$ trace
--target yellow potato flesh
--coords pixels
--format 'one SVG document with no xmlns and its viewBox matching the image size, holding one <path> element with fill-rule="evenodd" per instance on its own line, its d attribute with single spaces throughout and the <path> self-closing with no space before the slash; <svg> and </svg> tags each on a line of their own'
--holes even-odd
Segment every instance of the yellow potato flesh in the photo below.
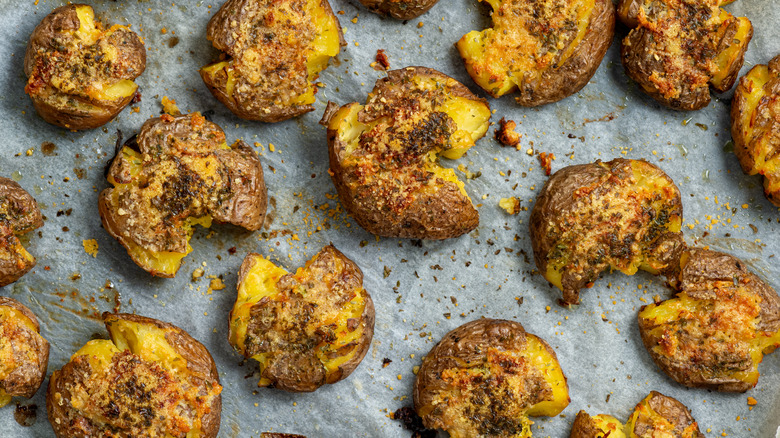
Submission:
<svg viewBox="0 0 780 438">
<path fill-rule="evenodd" d="M 775 193 L 780 190 L 780 155 L 775 155 L 775 149 L 772 138 L 775 134 L 769 130 L 758 133 L 754 127 L 754 121 L 757 116 L 756 111 L 761 101 L 767 97 L 764 87 L 772 78 L 767 65 L 757 65 L 745 77 L 745 85 L 748 92 L 744 95 L 745 99 L 745 106 L 740 115 L 741 132 L 745 145 L 749 149 L 754 163 L 748 174 L 761 174 L 765 176 L 764 185 L 767 193 Z"/>
<path fill-rule="evenodd" d="M 596 416 L 591 417 L 596 426 L 604 433 L 595 438 L 627 438 L 625 433 L 623 424 L 613 416 L 605 414 L 601 414 Z"/>
<path fill-rule="evenodd" d="M 0 306 L 0 325 L 7 324 L 19 324 L 37 333 L 36 326 L 28 317 L 18 310 L 9 306 Z M 13 351 L 10 343 L 2 343 L 0 346 L 0 380 L 5 379 L 13 370 L 18 364 L 12 359 Z M 2 389 L 0 389 L 0 408 L 6 405 L 12 400 L 12 396 L 8 394 Z"/>
<path fill-rule="evenodd" d="M 672 438 L 676 437 L 687 438 L 694 438 L 698 428 L 695 422 L 682 431 L 676 431 L 673 423 L 654 410 L 649 404 L 652 394 L 647 396 L 644 400 L 637 405 L 625 427 L 629 433 L 628 438 L 641 438 L 634 432 L 636 425 L 641 416 L 645 423 L 649 423 L 653 425 L 653 430 L 648 433 L 653 435 L 642 435 L 663 438 Z"/>
<path fill-rule="evenodd" d="M 740 54 L 742 48 L 747 43 L 747 39 L 752 27 L 751 21 L 744 17 L 738 17 L 739 26 L 735 36 L 733 38 L 734 44 L 732 44 L 725 50 L 718 54 L 714 61 L 717 68 L 717 73 L 712 77 L 711 82 L 715 87 L 721 87 L 722 82 L 726 79 L 730 69 L 729 68 Z M 734 16 L 722 9 L 719 18 L 723 24 Z"/>
<path fill-rule="evenodd" d="M 558 415 L 562 410 L 568 406 L 570 399 L 565 377 L 558 361 L 545 347 L 544 343 L 536 336 L 531 334 L 527 334 L 527 344 L 525 349 L 522 353 L 523 357 L 528 360 L 532 367 L 540 371 L 544 377 L 544 379 L 550 386 L 552 390 L 552 400 L 543 401 L 531 407 L 526 413 L 530 416 L 546 416 L 550 417 Z"/>
</svg>

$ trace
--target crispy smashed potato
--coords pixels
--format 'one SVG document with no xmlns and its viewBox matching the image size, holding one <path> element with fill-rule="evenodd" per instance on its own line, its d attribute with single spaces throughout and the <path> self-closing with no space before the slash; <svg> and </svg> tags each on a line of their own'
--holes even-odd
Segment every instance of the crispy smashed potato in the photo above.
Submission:
<svg viewBox="0 0 780 438">
<path fill-rule="evenodd" d="M 538 196 L 531 215 L 530 230 L 536 265 L 542 276 L 563 292 L 563 304 L 579 304 L 579 289 L 591 286 L 606 269 L 615 269 L 631 276 L 640 269 L 656 274 L 675 268 L 684 244 L 681 232 L 682 207 L 679 189 L 660 168 L 643 160 L 616 159 L 606 163 L 600 161 L 590 164 L 569 166 L 554 173 L 547 182 Z"/>
<path fill-rule="evenodd" d="M 68 363 L 51 376 L 47 393 L 47 415 L 58 438 L 84 437 L 187 437 L 216 438 L 219 429 L 221 414 L 221 387 L 215 363 L 206 348 L 183 330 L 170 324 L 137 315 L 104 313 L 103 318 L 111 340 L 91 340 L 73 355 Z"/>
<path fill-rule="evenodd" d="M 0 407 L 7 405 L 15 395 L 30 398 L 36 393 L 46 376 L 49 354 L 49 344 L 40 334 L 40 328 L 38 320 L 31 310 L 16 300 L 5 297 L 0 297 Z"/>
<path fill-rule="evenodd" d="M 330 103 L 321 123 L 327 126 L 331 175 L 344 207 L 364 229 L 374 234 L 387 237 L 442 239 L 459 236 L 474 229 L 479 223 L 478 213 L 453 170 L 437 164 L 438 155 L 453 159 L 459 158 L 487 132 L 490 112 L 487 102 L 471 93 L 464 85 L 438 71 L 421 67 L 409 67 L 388 72 L 388 77 L 378 80 L 365 105 L 351 103 L 338 108 Z"/>
<path fill-rule="evenodd" d="M 650 355 L 660 369 L 680 384 L 691 387 L 703 387 L 720 391 L 743 392 L 755 386 L 759 377 L 758 366 L 764 355 L 773 352 L 780 344 L 780 299 L 775 291 L 757 276 L 749 271 L 741 260 L 727 254 L 703 249 L 690 249 L 682 254 L 678 271 L 670 277 L 670 284 L 679 292 L 674 298 L 658 303 L 645 306 L 639 311 L 638 320 L 642 340 Z"/>
<path fill-rule="evenodd" d="M 731 131 L 735 146 L 734 150 L 745 173 L 751 175 L 760 174 L 764 176 L 764 190 L 767 197 L 774 205 L 780 206 L 780 54 L 765 65 L 756 65 L 740 80 L 732 100 L 731 113 Z"/>
<path fill-rule="evenodd" d="M 226 53 L 228 59 L 207 65 L 200 70 L 201 77 L 214 96 L 240 118 L 268 122 L 277 122 L 312 111 L 317 89 L 315 82 L 320 72 L 326 68 L 330 58 L 338 55 L 344 42 L 340 25 L 327 0 L 283 0 L 271 2 L 260 2 L 252 0 L 227 0 L 208 23 L 207 37 L 218 50 Z"/>
<path fill-rule="evenodd" d="M 504 320 L 479 319 L 463 325 L 448 333 L 425 357 L 416 378 L 414 389 L 414 407 L 427 429 L 444 429 L 452 438 L 479 437 L 531 437 L 529 416 L 556 416 L 569 404 L 568 385 L 552 348 L 544 340 L 525 332 L 520 323 Z"/>
<path fill-rule="evenodd" d="M 239 271 L 238 295 L 229 320 L 229 341 L 236 351 L 259 362 L 261 378 L 257 384 L 295 392 L 311 392 L 325 384 L 332 384 L 345 378 L 355 370 L 365 355 L 373 337 L 374 321 L 374 308 L 372 299 L 362 285 L 363 275 L 357 265 L 329 244 L 293 275 L 258 254 L 248 254 Z"/>
<path fill-rule="evenodd" d="M 146 53 L 144 45 L 140 38 L 126 26 L 114 25 L 106 29 L 96 20 L 91 6 L 80 4 L 71 4 L 56 9 L 43 19 L 32 33 L 25 55 L 24 70 L 28 80 L 25 91 L 30 96 L 38 114 L 49 123 L 73 130 L 92 129 L 106 124 L 131 102 L 136 93 L 138 86 L 132 81 L 144 72 L 146 61 Z"/>
<path fill-rule="evenodd" d="M 23 246 L 19 239 L 22 235 L 42 226 L 43 222 L 42 216 L 36 200 L 16 182 L 8 178 L 0 177 L 0 287 L 14 283 L 36 265 L 36 259 Z"/>
<path fill-rule="evenodd" d="M 618 7 L 618 17 L 628 26 L 633 28 L 622 42 L 621 56 L 627 75 L 639 84 L 641 89 L 660 103 L 676 110 L 696 110 L 707 106 L 710 101 L 710 86 L 718 92 L 724 92 L 731 89 L 744 62 L 744 54 L 753 35 L 752 25 L 747 18 L 734 16 L 718 7 L 732 0 L 701 0 L 694 2 L 683 0 L 620 0 Z"/>
<path fill-rule="evenodd" d="M 266 209 L 266 191 L 261 164 L 255 152 L 241 140 L 228 147 L 223 130 L 199 114 L 195 113 L 174 117 L 166 114 L 147 121 L 137 136 L 130 139 L 117 153 L 108 171 L 107 180 L 113 185 L 100 194 L 99 209 L 104 228 L 125 247 L 135 263 L 153 275 L 172 278 L 179 268 L 182 260 L 192 249 L 189 243 L 195 224 L 209 228 L 212 221 L 237 225 L 249 230 L 257 230 L 263 225 Z"/>
<path fill-rule="evenodd" d="M 596 71 L 612 41 L 615 23 L 615 11 L 611 0 L 480 0 L 488 3 L 492 8 L 492 28 L 481 31 L 473 31 L 465 35 L 456 45 L 471 77 L 493 97 L 500 97 L 517 89 L 519 94 L 516 98 L 517 103 L 524 106 L 535 106 L 558 101 L 575 93 L 585 86 Z"/>
<path fill-rule="evenodd" d="M 409 20 L 417 17 L 423 14 L 433 7 L 439 0 L 360 0 L 361 3 L 371 11 L 381 15 L 386 15 L 401 20 Z"/>
<path fill-rule="evenodd" d="M 625 426 L 618 420 L 612 416 L 603 414 L 591 417 L 584 411 L 578 412 L 569 438 L 704 438 L 691 414 L 690 410 L 683 404 L 674 398 L 652 391 L 647 397 L 637 404 L 629 420 Z"/>
</svg>

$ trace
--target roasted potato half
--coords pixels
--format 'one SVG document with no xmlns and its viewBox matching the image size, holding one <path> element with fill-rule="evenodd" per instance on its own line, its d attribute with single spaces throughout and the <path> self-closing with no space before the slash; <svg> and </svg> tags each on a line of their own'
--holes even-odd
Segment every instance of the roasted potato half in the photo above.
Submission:
<svg viewBox="0 0 780 438">
<path fill-rule="evenodd" d="M 138 87 L 133 81 L 144 72 L 146 61 L 146 53 L 144 45 L 140 38 L 126 26 L 114 25 L 106 29 L 96 20 L 91 6 L 82 4 L 71 4 L 57 8 L 45 17 L 32 33 L 25 55 L 24 70 L 28 80 L 25 91 L 30 97 L 38 114 L 49 123 L 73 130 L 94 129 L 107 123 L 129 104 L 135 95 Z"/>
<path fill-rule="evenodd" d="M 148 120 L 142 127 L 138 135 L 132 138 L 118 151 L 109 168 L 107 178 L 112 187 L 103 190 L 99 199 L 99 210 L 104 228 L 125 247 L 135 263 L 153 275 L 172 278 L 179 268 L 182 260 L 192 249 L 189 243 L 195 224 L 209 228 L 212 221 L 240 226 L 248 230 L 257 230 L 263 225 L 266 209 L 266 191 L 261 164 L 255 152 L 243 140 L 228 146 L 222 129 L 199 114 L 194 113 L 175 117 L 167 114 Z"/>
<path fill-rule="evenodd" d="M 614 159 L 608 162 L 599 161 L 589 164 L 568 166 L 554 173 L 539 193 L 530 217 L 530 232 L 536 265 L 541 274 L 552 284 L 563 292 L 563 304 L 579 304 L 579 289 L 591 286 L 606 269 L 615 269 L 632 276 L 639 269 L 658 274 L 677 267 L 677 261 L 685 244 L 680 231 L 682 220 L 682 207 L 679 189 L 660 168 L 643 160 Z"/>
<path fill-rule="evenodd" d="M 757 367 L 764 355 L 773 352 L 780 344 L 780 299 L 774 290 L 746 268 L 744 262 L 730 255 L 710 250 L 693 248 L 682 254 L 678 271 L 669 281 L 679 293 L 674 298 L 642 307 L 638 315 L 639 328 L 644 345 L 657 366 L 678 383 L 691 387 L 703 387 L 720 391 L 743 392 L 755 386 L 759 376 Z"/>
<path fill-rule="evenodd" d="M 413 395 L 415 409 L 426 428 L 445 430 L 452 438 L 479 437 L 531 437 L 529 416 L 556 416 L 569 404 L 568 385 L 553 349 L 544 340 L 525 332 L 520 323 L 504 320 L 480 319 L 465 324 L 451 331 L 425 356 L 416 378 Z"/>
<path fill-rule="evenodd" d="M 331 245 L 327 245 L 293 275 L 258 254 L 252 253 L 245 258 L 239 272 L 237 300 L 230 314 L 229 327 L 229 342 L 237 351 L 259 363 L 261 377 L 257 385 L 296 392 L 311 392 L 323 385 L 338 382 L 353 372 L 365 356 L 373 336 L 375 315 L 373 301 L 362 285 L 363 275 L 357 265 Z"/>
<path fill-rule="evenodd" d="M 42 216 L 36 200 L 16 182 L 11 179 L 0 177 L 0 288 L 15 282 L 35 266 L 37 260 L 23 246 L 18 237 L 42 226 L 43 222 Z"/>
<path fill-rule="evenodd" d="M 613 39 L 615 23 L 615 10 L 611 0 L 480 0 L 488 3 L 492 8 L 492 28 L 481 31 L 472 31 L 461 38 L 456 44 L 468 72 L 477 84 L 494 97 L 499 97 L 518 89 L 517 103 L 524 106 L 535 106 L 558 101 L 575 93 L 584 87 L 595 73 Z"/>
<path fill-rule="evenodd" d="M 675 110 L 696 110 L 707 106 L 711 100 L 710 87 L 719 92 L 724 92 L 731 89 L 744 62 L 744 54 L 753 35 L 752 25 L 747 18 L 734 16 L 719 7 L 732 0 L 702 0 L 693 3 L 681 0 L 619 0 L 618 15 L 622 22 L 632 29 L 623 41 L 621 51 L 622 62 L 628 76 L 639 84 L 641 89 L 660 103 Z"/>
<path fill-rule="evenodd" d="M 8 404 L 14 396 L 30 398 L 36 393 L 46 376 L 49 354 L 49 343 L 40 334 L 40 328 L 38 320 L 31 310 L 16 300 L 6 297 L 0 297 L 0 408 Z"/>
<path fill-rule="evenodd" d="M 439 0 L 359 0 L 363 5 L 373 12 L 382 15 L 390 16 L 400 20 L 407 20 L 415 18 L 423 14 L 433 7 Z"/>
<path fill-rule="evenodd" d="M 271 2 L 260 2 L 252 0 L 228 0 L 208 22 L 207 37 L 217 49 L 225 53 L 227 59 L 207 65 L 200 70 L 200 75 L 213 95 L 238 117 L 266 122 L 277 122 L 312 111 L 317 89 L 315 82 L 320 72 L 326 68 L 330 59 L 338 54 L 345 43 L 340 25 L 327 0 L 283 0 Z"/>
<path fill-rule="evenodd" d="M 183 330 L 170 324 L 138 315 L 104 313 L 103 318 L 111 340 L 91 340 L 73 355 L 68 363 L 51 375 L 46 400 L 48 418 L 58 438 L 119 436 L 126 437 L 191 437 L 216 438 L 219 429 L 221 414 L 221 387 L 215 363 L 207 349 Z"/>
<path fill-rule="evenodd" d="M 572 428 L 570 438 L 654 438 L 658 437 L 671 438 L 704 438 L 691 414 L 690 410 L 683 404 L 674 398 L 652 391 L 647 397 L 637 404 L 629 420 L 625 426 L 617 419 L 609 415 L 590 416 L 584 411 L 579 411 Z"/>
<path fill-rule="evenodd" d="M 731 113 L 731 131 L 735 146 L 734 151 L 745 173 L 751 175 L 760 174 L 764 176 L 764 189 L 767 197 L 775 206 L 780 206 L 780 54 L 765 65 L 757 65 L 741 78 L 732 100 Z"/>
<path fill-rule="evenodd" d="M 438 155 L 453 159 L 459 158 L 487 132 L 490 114 L 487 102 L 471 93 L 464 85 L 437 71 L 422 67 L 410 67 L 388 72 L 388 76 L 377 81 L 364 106 L 355 102 L 339 107 L 330 103 L 321 122 L 327 127 L 331 175 L 343 206 L 364 229 L 379 236 L 423 239 L 442 239 L 459 236 L 476 228 L 479 222 L 479 215 L 453 170 L 441 167 L 437 162 Z"/>
</svg>

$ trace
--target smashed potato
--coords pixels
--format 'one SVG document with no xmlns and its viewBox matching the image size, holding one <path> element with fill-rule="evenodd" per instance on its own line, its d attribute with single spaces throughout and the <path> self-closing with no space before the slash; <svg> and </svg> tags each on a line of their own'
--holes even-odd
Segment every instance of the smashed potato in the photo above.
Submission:
<svg viewBox="0 0 780 438">
<path fill-rule="evenodd" d="M 676 110 L 696 110 L 707 106 L 710 101 L 710 86 L 718 92 L 724 92 L 731 89 L 744 62 L 744 54 L 753 35 L 752 25 L 747 18 L 734 16 L 718 7 L 733 0 L 701 0 L 694 2 L 683 0 L 620 0 L 618 7 L 618 17 L 628 26 L 633 28 L 623 41 L 621 52 L 622 63 L 628 76 L 639 84 L 642 90 L 660 103 Z"/>
<path fill-rule="evenodd" d="M 228 147 L 223 130 L 199 114 L 195 113 L 175 117 L 165 114 L 147 121 L 137 136 L 130 139 L 117 153 L 109 169 L 107 179 L 113 186 L 102 191 L 99 201 L 99 209 L 104 228 L 125 247 L 135 263 L 153 275 L 172 278 L 179 268 L 182 260 L 192 249 L 189 243 L 195 224 L 209 228 L 212 221 L 237 225 L 249 230 L 257 230 L 263 225 L 266 209 L 266 191 L 261 164 L 255 152 L 241 140 Z"/>
<path fill-rule="evenodd" d="M 731 130 L 735 146 L 734 151 L 745 173 L 751 175 L 760 174 L 764 176 L 764 190 L 767 197 L 773 204 L 780 206 L 780 54 L 765 65 L 756 65 L 740 80 L 732 100 L 731 113 Z"/>
<path fill-rule="evenodd" d="M 96 20 L 91 6 L 80 4 L 70 4 L 56 9 L 43 19 L 32 33 L 25 55 L 24 70 L 28 79 L 25 91 L 30 97 L 38 114 L 49 123 L 73 130 L 93 129 L 109 122 L 130 103 L 136 93 L 138 87 L 133 81 L 144 72 L 146 61 L 146 53 L 144 45 L 140 38 L 126 26 L 114 25 L 106 29 Z"/>
<path fill-rule="evenodd" d="M 552 284 L 563 292 L 563 304 L 579 304 L 579 289 L 591 286 L 606 269 L 615 269 L 631 276 L 640 269 L 653 273 L 661 273 L 674 268 L 685 244 L 681 235 L 682 211 L 680 192 L 671 179 L 659 168 L 643 160 L 616 159 L 606 163 L 600 161 L 590 164 L 569 166 L 554 173 L 541 190 L 531 213 L 530 230 L 535 262 L 541 274 Z"/>
<path fill-rule="evenodd" d="M 0 297 L 0 407 L 7 405 L 15 395 L 30 398 L 36 393 L 46 376 L 49 354 L 49 343 L 40 334 L 40 326 L 38 320 L 31 310 L 16 300 L 6 297 Z"/>
<path fill-rule="evenodd" d="M 206 348 L 183 330 L 170 324 L 138 315 L 104 313 L 103 318 L 111 340 L 98 339 L 89 341 L 71 357 L 69 362 L 51 376 L 47 393 L 47 407 L 48 417 L 57 436 L 61 438 L 98 436 L 215 438 L 218 433 L 221 415 L 221 387 L 215 363 Z"/>
<path fill-rule="evenodd" d="M 19 239 L 22 235 L 43 226 L 43 219 L 37 203 L 34 198 L 17 183 L 11 179 L 0 177 L 0 288 L 16 281 L 36 265 L 35 257 L 25 249 Z"/>
<path fill-rule="evenodd" d="M 456 45 L 469 73 L 476 83 L 494 97 L 500 97 L 517 89 L 519 94 L 516 98 L 517 103 L 524 106 L 535 106 L 558 101 L 575 93 L 585 86 L 595 73 L 612 41 L 615 23 L 615 11 L 611 0 L 480 0 L 488 3 L 492 8 L 492 28 L 481 31 L 472 31 L 461 38 Z"/>
<path fill-rule="evenodd" d="M 452 438 L 481 437 L 531 437 L 529 416 L 557 416 L 569 403 L 568 386 L 553 349 L 543 340 L 526 332 L 519 323 L 505 320 L 480 319 L 465 324 L 449 332 L 424 358 L 414 385 L 414 407 L 426 428 L 445 430 Z"/>
<path fill-rule="evenodd" d="M 236 351 L 259 362 L 261 378 L 257 384 L 297 392 L 311 392 L 325 384 L 332 384 L 345 378 L 354 371 L 365 356 L 373 336 L 374 324 L 374 308 L 372 299 L 362 285 L 363 275 L 357 265 L 329 244 L 293 275 L 258 254 L 248 254 L 239 271 L 238 295 L 229 320 L 229 341 Z"/>
<path fill-rule="evenodd" d="M 744 262 L 730 255 L 714 251 L 694 248 L 682 254 L 678 270 L 670 279 L 670 283 L 678 292 L 675 298 L 645 306 L 639 311 L 638 322 L 643 342 L 651 357 L 660 369 L 680 384 L 691 387 L 703 387 L 720 391 L 743 392 L 755 386 L 759 377 L 758 366 L 764 355 L 773 352 L 780 344 L 780 299 L 773 289 L 746 268 Z"/>
<path fill-rule="evenodd" d="M 208 23 L 207 37 L 216 48 L 227 55 L 227 59 L 207 65 L 200 70 L 201 77 L 214 96 L 240 118 L 268 122 L 277 122 L 312 111 L 317 89 L 315 82 L 320 72 L 326 68 L 330 59 L 338 54 L 344 42 L 340 25 L 327 0 L 283 0 L 271 2 L 261 2 L 250 0 L 227 0 Z"/>
<path fill-rule="evenodd" d="M 371 11 L 381 15 L 387 15 L 400 20 L 409 20 L 417 17 L 423 14 L 433 7 L 439 0 L 360 0 L 361 3 Z"/>
<path fill-rule="evenodd" d="M 472 94 L 463 84 L 437 71 L 421 67 L 410 67 L 388 72 L 387 78 L 378 80 L 365 105 L 351 103 L 338 108 L 330 103 L 321 123 L 327 126 L 331 176 L 345 208 L 363 228 L 374 234 L 387 237 L 442 239 L 459 236 L 474 229 L 479 224 L 479 215 L 453 170 L 441 167 L 436 161 L 439 155 L 452 159 L 459 158 L 487 132 L 490 113 L 488 103 Z"/>
</svg>

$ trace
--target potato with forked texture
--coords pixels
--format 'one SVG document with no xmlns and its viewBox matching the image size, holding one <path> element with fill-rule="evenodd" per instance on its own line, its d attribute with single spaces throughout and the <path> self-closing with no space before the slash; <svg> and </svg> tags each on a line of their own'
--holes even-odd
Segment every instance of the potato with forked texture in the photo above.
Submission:
<svg viewBox="0 0 780 438">
<path fill-rule="evenodd" d="M 133 81 L 144 72 L 146 61 L 146 54 L 144 45 L 140 38 L 126 26 L 115 25 L 105 30 L 96 19 L 91 5 L 72 4 L 57 8 L 44 18 L 32 33 L 25 55 L 24 70 L 28 80 L 25 91 L 31 98 L 38 114 L 49 123 L 73 130 L 93 129 L 108 123 L 132 101 L 138 87 Z"/>
<path fill-rule="evenodd" d="M 35 199 L 16 182 L 8 178 L 0 177 L 0 288 L 15 282 L 36 265 L 36 259 L 23 246 L 19 239 L 20 236 L 42 226 L 43 220 L 39 207 Z"/>
<path fill-rule="evenodd" d="M 38 320 L 31 310 L 16 300 L 6 297 L 0 297 L 0 407 L 7 405 L 15 395 L 30 398 L 36 393 L 46 376 L 49 354 L 49 343 L 40 334 L 40 326 Z"/>
<path fill-rule="evenodd" d="M 362 286 L 363 275 L 357 265 L 330 244 L 292 275 L 258 254 L 248 254 L 239 271 L 238 294 L 229 319 L 229 342 L 238 352 L 259 362 L 261 378 L 257 384 L 295 392 L 311 392 L 323 385 L 337 382 L 347 377 L 356 369 L 368 350 L 374 331 L 374 304 L 369 294 Z"/>
<path fill-rule="evenodd" d="M 459 158 L 487 132 L 490 110 L 486 102 L 472 94 L 464 85 L 437 71 L 421 67 L 410 67 L 388 72 L 387 78 L 378 80 L 365 106 L 353 102 L 339 108 L 330 103 L 321 122 L 327 126 L 331 176 L 345 208 L 363 228 L 374 234 L 387 237 L 442 239 L 459 236 L 474 229 L 479 224 L 479 215 L 453 170 L 441 167 L 437 162 L 438 155 L 453 159 Z"/>
<path fill-rule="evenodd" d="M 100 194 L 99 209 L 104 228 L 126 248 L 133 261 L 153 275 L 172 278 L 179 268 L 182 260 L 192 249 L 189 243 L 195 224 L 209 227 L 212 222 L 229 223 L 251 230 L 257 230 L 263 225 L 266 209 L 266 191 L 261 164 L 255 152 L 241 140 L 228 147 L 223 130 L 197 113 L 173 117 L 167 114 L 147 121 L 137 136 L 130 139 L 117 153 L 109 169 L 107 179 L 114 186 L 106 189 Z"/>
</svg>

